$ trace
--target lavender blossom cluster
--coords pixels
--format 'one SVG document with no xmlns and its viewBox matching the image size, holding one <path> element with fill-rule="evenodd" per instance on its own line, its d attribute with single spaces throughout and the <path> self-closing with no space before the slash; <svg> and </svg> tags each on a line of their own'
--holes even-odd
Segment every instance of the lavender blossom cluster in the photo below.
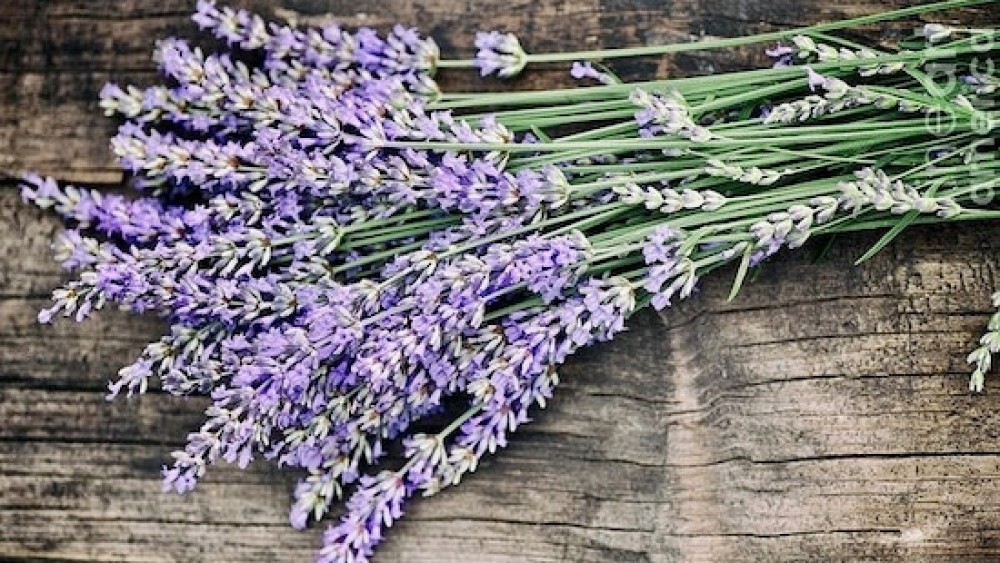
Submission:
<svg viewBox="0 0 1000 563">
<path fill-rule="evenodd" d="M 392 141 L 415 140 L 461 143 L 508 143 L 515 135 L 488 117 L 472 123 L 426 106 L 439 93 L 432 77 L 439 52 L 433 41 L 399 25 L 383 38 L 370 28 L 349 32 L 335 25 L 305 30 L 263 21 L 258 16 L 201 0 L 194 21 L 233 47 L 234 53 L 208 54 L 180 39 L 161 40 L 154 56 L 168 83 L 143 89 L 108 84 L 101 93 L 103 109 L 126 118 L 110 145 L 139 193 L 132 198 L 58 184 L 48 177 L 25 176 L 24 200 L 59 213 L 73 225 L 56 242 L 57 257 L 77 278 L 54 292 L 54 304 L 38 316 L 45 323 L 60 315 L 82 320 L 111 302 L 135 312 L 157 311 L 171 322 L 170 333 L 150 345 L 109 384 L 110 396 L 141 394 L 155 381 L 172 395 L 209 395 L 205 420 L 163 471 L 165 489 L 187 494 L 213 463 L 224 461 L 244 467 L 259 457 L 306 473 L 296 488 L 289 521 L 296 529 L 323 517 L 347 491 L 346 514 L 327 531 L 319 561 L 366 561 L 410 497 L 456 484 L 483 456 L 505 446 L 509 434 L 528 421 L 531 407 L 545 405 L 558 381 L 556 367 L 578 348 L 613 337 L 636 308 L 636 286 L 628 278 L 585 276 L 593 251 L 586 237 L 574 230 L 555 236 L 504 236 L 511 230 L 564 211 L 569 186 L 557 168 L 508 172 L 501 153 L 391 149 Z M 390 442 L 403 444 L 403 463 L 395 470 L 382 470 Z M 448 421 L 433 434 L 413 430 L 429 418 Z M 498 36 L 483 48 L 502 48 L 507 40 Z M 262 62 L 248 67 L 244 52 Z"/>
</svg>

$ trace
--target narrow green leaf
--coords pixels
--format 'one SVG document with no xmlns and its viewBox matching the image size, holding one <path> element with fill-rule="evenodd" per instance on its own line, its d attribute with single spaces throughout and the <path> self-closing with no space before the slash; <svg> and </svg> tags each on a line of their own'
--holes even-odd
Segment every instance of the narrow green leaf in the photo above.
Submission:
<svg viewBox="0 0 1000 563">
<path fill-rule="evenodd" d="M 914 210 L 909 212 L 900 219 L 899 222 L 888 231 L 863 255 L 854 262 L 856 266 L 866 261 L 883 249 L 893 240 L 919 216 L 919 212 Z"/>
<path fill-rule="evenodd" d="M 749 245 L 744 253 L 731 290 L 727 300 L 731 301 L 736 297 L 744 282 L 749 269 L 753 247 Z"/>
<path fill-rule="evenodd" d="M 548 143 L 552 141 L 551 137 L 543 131 L 538 127 L 534 125 L 531 125 L 530 129 L 538 139 L 544 142 Z"/>
<path fill-rule="evenodd" d="M 858 265 L 866 261 L 883 249 L 906 228 L 914 222 L 920 214 L 917 210 L 912 210 L 905 215 L 888 231 L 862 256 L 854 264 Z M 939 187 L 943 184 L 943 180 L 936 182 L 929 188 L 925 191 L 925 195 L 929 197 L 934 196 Z"/>
<path fill-rule="evenodd" d="M 759 106 L 753 104 L 747 104 L 742 107 L 737 115 L 737 120 L 748 120 L 752 116 L 754 109 Z M 764 100 L 760 105 L 766 104 L 770 104 L 770 100 Z"/>
<path fill-rule="evenodd" d="M 918 81 L 933 98 L 940 100 L 946 100 L 947 98 L 946 92 L 937 85 L 929 75 L 915 68 L 907 67 L 903 71 Z"/>
</svg>

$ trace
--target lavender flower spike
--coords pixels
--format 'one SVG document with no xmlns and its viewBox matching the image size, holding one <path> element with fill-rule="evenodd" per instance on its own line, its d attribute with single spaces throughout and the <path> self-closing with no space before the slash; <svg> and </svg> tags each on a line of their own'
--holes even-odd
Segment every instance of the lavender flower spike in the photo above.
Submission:
<svg viewBox="0 0 1000 563">
<path fill-rule="evenodd" d="M 990 370 L 994 354 L 1000 353 L 1000 311 L 996 311 L 990 318 L 986 333 L 980 338 L 980 346 L 971 352 L 966 361 L 976 366 L 970 378 L 969 389 L 974 392 L 982 392 L 986 373 Z M 1000 291 L 992 294 L 992 303 L 995 308 L 1000 308 Z"/>
<path fill-rule="evenodd" d="M 501 33 L 496 31 L 476 33 L 475 45 L 479 50 L 475 57 L 476 65 L 480 70 L 482 76 L 486 76 L 494 73 L 503 78 L 508 78 L 519 74 L 528 61 L 528 57 L 516 36 L 510 33 Z"/>
<path fill-rule="evenodd" d="M 672 89 L 665 92 L 647 92 L 640 88 L 635 88 L 628 99 L 641 109 L 635 113 L 635 119 L 640 127 L 640 135 L 650 137 L 663 134 L 680 137 L 696 142 L 704 142 L 710 140 L 713 136 L 709 129 L 696 123 L 684 98 L 678 91 Z"/>
</svg>

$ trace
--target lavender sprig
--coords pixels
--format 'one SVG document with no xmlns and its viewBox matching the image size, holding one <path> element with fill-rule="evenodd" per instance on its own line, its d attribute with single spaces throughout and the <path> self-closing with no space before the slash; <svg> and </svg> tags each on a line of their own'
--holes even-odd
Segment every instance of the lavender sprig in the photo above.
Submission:
<svg viewBox="0 0 1000 563">
<path fill-rule="evenodd" d="M 991 368 L 993 355 L 1000 352 L 1000 310 L 992 315 L 987 326 L 987 332 L 979 339 L 980 346 L 973 350 L 967 358 L 967 362 L 976 366 L 970 378 L 969 387 L 972 392 L 982 392 L 985 381 L 985 376 Z M 992 294 L 993 307 L 1000 308 L 1000 292 Z"/>
</svg>

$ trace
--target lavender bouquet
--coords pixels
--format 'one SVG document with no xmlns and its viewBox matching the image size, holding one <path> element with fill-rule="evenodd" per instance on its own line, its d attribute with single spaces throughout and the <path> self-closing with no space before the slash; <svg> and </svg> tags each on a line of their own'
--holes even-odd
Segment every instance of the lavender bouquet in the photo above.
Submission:
<svg viewBox="0 0 1000 563">
<path fill-rule="evenodd" d="M 54 292 L 54 305 L 40 314 L 42 323 L 61 315 L 82 320 L 111 301 L 134 312 L 156 311 L 170 321 L 170 333 L 150 345 L 109 385 L 111 395 L 143 393 L 152 379 L 173 395 L 209 395 L 205 421 L 164 471 L 164 488 L 186 494 L 219 459 L 244 467 L 258 456 L 302 471 L 289 519 L 296 528 L 321 519 L 347 495 L 345 512 L 326 533 L 319 561 L 367 561 L 408 500 L 458 483 L 552 397 L 560 365 L 579 348 L 614 337 L 634 312 L 649 305 L 659 310 L 693 294 L 701 277 L 732 263 L 734 297 L 751 270 L 782 249 L 800 247 L 813 236 L 871 229 L 886 230 L 864 261 L 912 224 L 1000 218 L 992 197 L 997 184 L 997 73 L 986 61 L 997 49 L 998 30 L 926 25 L 892 49 L 856 44 L 837 31 L 986 1 L 952 0 L 844 21 L 748 37 L 581 53 L 528 54 L 512 33 L 481 32 L 473 60 L 442 60 L 435 42 L 402 25 L 381 36 L 375 30 L 288 26 L 202 0 L 193 19 L 231 47 L 231 52 L 208 54 L 180 39 L 162 40 L 154 56 L 167 82 L 144 89 L 106 85 L 101 107 L 125 119 L 111 145 L 137 194 L 131 198 L 64 185 L 33 175 L 24 176 L 23 199 L 61 214 L 72 224 L 55 245 L 57 257 L 77 278 Z M 625 83 L 599 64 L 604 59 L 731 47 L 763 43 L 775 66 L 733 73 Z M 441 92 L 433 78 L 437 70 L 470 68 L 507 78 L 538 64 L 565 64 L 580 86 L 550 91 Z M 972 356 L 972 389 L 979 390 L 1000 343 L 1000 312 Z"/>
</svg>

